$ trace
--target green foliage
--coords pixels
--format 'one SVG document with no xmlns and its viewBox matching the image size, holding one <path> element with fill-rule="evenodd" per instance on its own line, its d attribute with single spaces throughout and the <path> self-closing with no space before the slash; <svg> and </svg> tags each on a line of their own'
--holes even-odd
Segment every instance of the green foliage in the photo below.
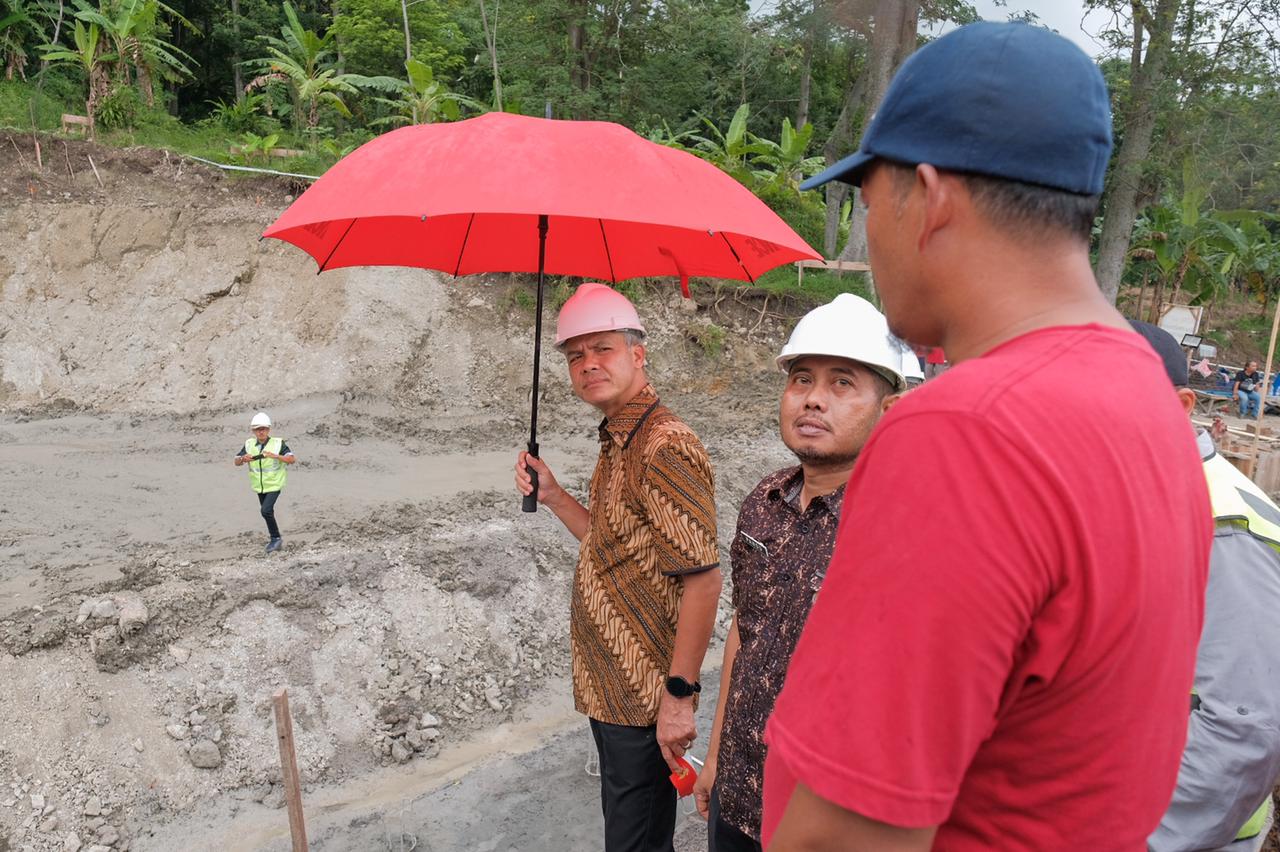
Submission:
<svg viewBox="0 0 1280 852">
<path fill-rule="evenodd" d="M 211 119 L 229 131 L 240 133 L 260 130 L 261 122 L 260 111 L 266 98 L 260 94 L 250 94 L 229 103 L 219 100 L 211 104 L 213 108 Z"/>
<path fill-rule="evenodd" d="M 685 329 L 686 336 L 699 346 L 706 356 L 713 359 L 717 358 L 722 354 L 726 335 L 725 329 L 711 321 L 692 325 Z"/>
<path fill-rule="evenodd" d="M 345 0 L 333 21 L 332 31 L 342 46 L 346 72 L 370 76 L 396 75 L 406 62 L 401 0 Z M 467 45 L 461 26 L 454 16 L 454 3 L 440 0 L 415 0 L 407 6 L 413 58 L 440 72 L 455 73 L 465 65 L 463 53 Z"/>
<path fill-rule="evenodd" d="M 60 126 L 60 114 L 81 109 L 83 105 L 75 102 L 75 94 L 65 100 L 61 98 L 63 86 L 48 86 L 40 92 L 33 83 L 19 80 L 8 81 L 0 78 L 0 127 L 31 131 L 33 118 L 37 130 L 52 131 Z"/>
<path fill-rule="evenodd" d="M 130 85 L 124 84 L 117 86 L 106 94 L 98 103 L 96 118 L 102 129 L 108 130 L 134 127 L 144 104 L 136 89 Z"/>
<path fill-rule="evenodd" d="M 396 92 L 397 98 L 375 98 L 375 101 L 392 109 L 392 114 L 369 122 L 372 126 L 388 125 L 423 124 L 456 120 L 461 117 L 461 106 L 482 112 L 484 108 L 482 104 L 464 95 L 449 91 L 441 81 L 435 79 L 431 68 L 418 60 L 412 59 L 405 63 L 407 80 L 383 78 L 365 78 L 365 85 L 369 87 L 388 88 Z"/>
<path fill-rule="evenodd" d="M 251 161 L 258 155 L 264 163 L 270 159 L 272 150 L 279 144 L 280 134 L 276 133 L 271 133 L 264 136 L 259 136 L 251 132 L 243 132 L 241 136 L 243 153 L 246 161 Z"/>
</svg>

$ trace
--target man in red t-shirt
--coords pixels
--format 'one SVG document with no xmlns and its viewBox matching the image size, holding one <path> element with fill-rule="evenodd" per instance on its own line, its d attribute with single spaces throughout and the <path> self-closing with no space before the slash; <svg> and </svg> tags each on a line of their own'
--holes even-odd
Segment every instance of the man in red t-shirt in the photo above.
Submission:
<svg viewBox="0 0 1280 852">
<path fill-rule="evenodd" d="M 851 475 L 831 566 L 792 661 L 768 728 L 763 837 L 771 850 L 1140 850 L 1169 802 L 1183 748 L 1211 537 L 1208 499 L 1193 436 L 1157 358 L 1100 293 L 1089 264 L 1089 234 L 1111 147 L 1106 87 L 1093 61 L 1064 39 L 1042 28 L 983 22 L 959 29 L 920 49 L 900 69 L 856 154 L 816 178 L 862 184 L 870 260 L 891 328 L 912 343 L 944 347 L 953 368 L 905 397 L 879 424 Z M 1125 374 L 1123 393 L 1101 389 L 1084 377 Z"/>
</svg>

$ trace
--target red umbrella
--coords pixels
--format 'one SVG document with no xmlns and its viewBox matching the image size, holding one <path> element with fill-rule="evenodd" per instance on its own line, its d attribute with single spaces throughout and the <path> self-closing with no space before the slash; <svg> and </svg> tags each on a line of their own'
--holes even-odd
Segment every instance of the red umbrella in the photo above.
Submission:
<svg viewBox="0 0 1280 852">
<path fill-rule="evenodd" d="M 381 265 L 424 267 L 456 275 L 485 272 L 538 272 L 530 452 L 537 456 L 536 427 L 544 273 L 592 277 L 613 282 L 639 276 L 679 276 L 686 295 L 689 275 L 752 281 L 777 265 L 820 257 L 787 224 L 743 186 L 712 165 L 688 153 L 652 143 L 616 123 L 551 120 L 491 112 L 463 122 L 409 126 L 373 139 L 340 161 L 296 200 L 263 234 L 295 244 L 316 259 L 320 271 L 348 266 Z M 536 511 L 536 501 L 526 498 L 525 511 Z"/>
</svg>

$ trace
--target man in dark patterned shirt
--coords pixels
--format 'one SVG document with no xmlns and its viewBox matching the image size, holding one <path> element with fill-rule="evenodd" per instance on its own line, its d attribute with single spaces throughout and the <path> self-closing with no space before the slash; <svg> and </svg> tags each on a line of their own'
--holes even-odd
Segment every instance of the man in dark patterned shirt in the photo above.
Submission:
<svg viewBox="0 0 1280 852">
<path fill-rule="evenodd" d="M 633 304 L 606 285 L 590 282 L 582 284 L 559 313 L 556 345 L 565 355 L 574 393 L 606 416 L 599 428 L 600 452 L 585 507 L 560 486 L 544 461 L 521 452 L 516 465 L 516 487 L 546 505 L 581 543 L 573 590 L 570 629 L 575 707 L 588 717 L 599 754 L 606 852 L 672 852 L 677 797 L 668 777 L 697 735 L 694 721 L 700 668 L 713 628 L 721 588 L 712 469 L 705 450 L 693 431 L 661 403 L 646 377 L 643 329 Z"/>
<path fill-rule="evenodd" d="M 849 293 L 801 318 L 776 363 L 788 374 L 780 405 L 781 438 L 801 463 L 766 476 L 743 502 L 731 548 L 734 617 L 725 646 L 720 696 L 712 731 L 707 762 L 694 790 L 698 808 L 708 820 L 709 852 L 759 852 L 765 752 L 764 729 L 812 603 L 822 582 L 834 545 L 844 488 L 857 456 L 883 411 L 907 385 L 901 372 L 903 348 L 890 334 L 884 317 L 870 303 Z"/>
</svg>

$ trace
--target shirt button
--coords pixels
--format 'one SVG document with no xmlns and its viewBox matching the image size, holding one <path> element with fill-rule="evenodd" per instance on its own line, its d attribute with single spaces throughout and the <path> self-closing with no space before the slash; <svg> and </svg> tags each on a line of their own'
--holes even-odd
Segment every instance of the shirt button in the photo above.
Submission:
<svg viewBox="0 0 1280 852">
<path fill-rule="evenodd" d="M 782 580 L 785 582 L 790 582 L 794 580 L 794 575 L 788 572 L 782 574 Z"/>
<path fill-rule="evenodd" d="M 801 534 L 808 534 L 811 530 L 811 524 L 807 521 L 801 521 L 798 526 L 798 529 Z"/>
</svg>

